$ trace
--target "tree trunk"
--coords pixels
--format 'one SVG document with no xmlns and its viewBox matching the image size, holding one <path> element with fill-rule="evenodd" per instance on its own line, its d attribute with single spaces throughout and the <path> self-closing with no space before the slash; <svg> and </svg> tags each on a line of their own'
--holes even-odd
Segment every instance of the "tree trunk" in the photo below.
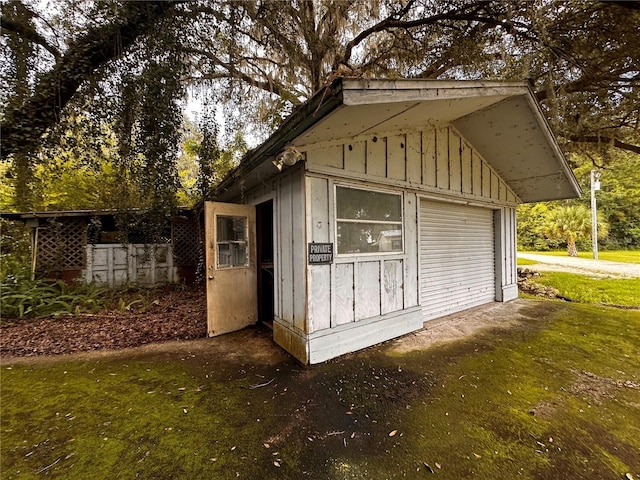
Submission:
<svg viewBox="0 0 640 480">
<path fill-rule="evenodd" d="M 569 256 L 572 257 L 578 257 L 578 253 L 575 241 L 573 238 L 568 238 L 567 241 L 567 251 Z"/>
</svg>

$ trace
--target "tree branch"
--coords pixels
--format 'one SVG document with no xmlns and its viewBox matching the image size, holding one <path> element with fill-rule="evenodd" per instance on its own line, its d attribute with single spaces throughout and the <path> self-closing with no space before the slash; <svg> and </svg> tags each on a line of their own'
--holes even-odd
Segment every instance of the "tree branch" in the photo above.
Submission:
<svg viewBox="0 0 640 480">
<path fill-rule="evenodd" d="M 627 143 L 621 141 L 616 138 L 603 136 L 589 135 L 575 135 L 567 138 L 573 142 L 580 143 L 605 144 L 609 144 L 617 148 L 635 153 L 640 155 L 640 145 L 636 145 Z"/>
<path fill-rule="evenodd" d="M 500 20 L 480 17 L 475 14 L 490 3 L 487 1 L 479 1 L 465 6 L 460 10 L 454 10 L 426 17 L 419 18 L 414 20 L 401 20 L 402 16 L 406 15 L 414 2 L 410 2 L 399 12 L 394 13 L 369 28 L 362 31 L 346 45 L 343 56 L 340 62 L 348 65 L 354 48 L 373 34 L 394 28 L 410 29 L 434 24 L 444 20 L 489 21 L 496 24 L 501 24 Z"/>
<path fill-rule="evenodd" d="M 60 58 L 60 52 L 50 44 L 36 31 L 28 25 L 13 20 L 4 15 L 0 18 L 1 32 L 5 35 L 9 32 L 13 33 L 29 41 L 41 46 L 50 53 L 51 53 L 56 61 Z"/>
<path fill-rule="evenodd" d="M 196 55 L 201 55 L 213 61 L 214 65 L 224 68 L 225 72 L 202 73 L 202 79 L 215 79 L 232 78 L 244 81 L 247 84 L 282 97 L 285 92 L 283 85 L 275 82 L 271 79 L 264 81 L 259 80 L 240 70 L 232 63 L 225 62 L 211 51 L 204 51 L 193 49 L 185 49 L 186 52 Z M 243 58 L 247 63 L 252 64 L 247 58 Z"/>
<path fill-rule="evenodd" d="M 83 83 L 99 68 L 122 55 L 138 38 L 150 30 L 156 21 L 168 14 L 177 2 L 156 0 L 152 1 L 126 2 L 120 21 L 89 29 L 85 34 L 70 43 L 65 53 L 48 72 L 41 76 L 35 88 L 34 92 L 24 104 L 7 110 L 1 124 L 2 136 L 2 148 L 0 158 L 4 159 L 16 152 L 30 153 L 34 150 L 43 134 L 57 122 L 63 109 Z"/>
</svg>

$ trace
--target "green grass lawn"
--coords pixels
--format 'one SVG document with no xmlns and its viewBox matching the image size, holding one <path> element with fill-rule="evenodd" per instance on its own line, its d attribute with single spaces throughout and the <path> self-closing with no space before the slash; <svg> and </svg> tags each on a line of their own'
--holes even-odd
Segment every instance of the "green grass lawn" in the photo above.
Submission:
<svg viewBox="0 0 640 480">
<path fill-rule="evenodd" d="M 600 303 L 640 307 L 640 278 L 619 278 L 593 277 L 562 272 L 541 272 L 541 277 L 534 279 L 536 283 L 554 287 L 559 290 L 561 295 L 582 303 Z"/>
<path fill-rule="evenodd" d="M 640 263 L 640 250 L 618 250 L 614 251 L 599 251 L 598 256 L 599 260 L 603 260 L 630 263 Z M 521 253 L 537 254 L 555 256 L 567 256 L 566 250 L 561 251 L 522 251 Z M 588 252 L 578 252 L 578 256 L 581 258 L 589 259 L 593 258 L 591 250 Z M 519 259 L 517 264 L 527 265 L 527 263 L 520 263 L 525 259 Z"/>
<path fill-rule="evenodd" d="M 231 334 L 227 339 L 242 338 L 243 352 L 213 348 L 223 340 L 210 339 L 125 352 L 1 363 L 2 401 L 0 463 L 3 479 L 57 478 L 62 479 L 110 478 L 173 479 L 397 479 L 401 478 L 564 479 L 622 479 L 627 473 L 640 478 L 640 312 L 607 307 L 540 300 L 520 300 L 515 325 L 499 330 L 488 330 L 461 341 L 402 353 L 393 341 L 307 369 L 297 365 L 266 340 L 257 349 L 250 333 Z"/>
<path fill-rule="evenodd" d="M 538 262 L 522 258 L 518 258 L 517 261 L 517 265 L 520 266 L 527 266 L 537 264 Z"/>
</svg>

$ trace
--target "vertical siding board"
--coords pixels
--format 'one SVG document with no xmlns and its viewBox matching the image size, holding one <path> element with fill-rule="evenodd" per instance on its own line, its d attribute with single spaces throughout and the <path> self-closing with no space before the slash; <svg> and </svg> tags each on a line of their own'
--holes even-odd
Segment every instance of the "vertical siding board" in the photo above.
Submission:
<svg viewBox="0 0 640 480">
<path fill-rule="evenodd" d="M 381 285 L 380 272 L 380 261 L 357 262 L 355 269 L 355 321 L 380 315 L 380 289 Z"/>
<path fill-rule="evenodd" d="M 366 174 L 366 141 L 358 141 L 356 142 L 350 142 L 345 144 L 344 149 L 344 169 L 348 172 Z"/>
<path fill-rule="evenodd" d="M 471 153 L 472 169 L 472 194 L 476 196 L 482 196 L 482 159 L 472 149 Z"/>
<path fill-rule="evenodd" d="M 450 127 L 449 132 L 449 166 L 450 168 L 449 189 L 457 193 L 462 193 L 462 165 L 461 142 L 461 138 Z"/>
<path fill-rule="evenodd" d="M 495 172 L 491 171 L 490 175 L 491 187 L 491 198 L 495 200 L 498 200 L 500 196 L 500 183 L 499 178 Z"/>
<path fill-rule="evenodd" d="M 306 215 L 305 204 L 304 171 L 300 169 L 293 172 L 292 178 L 291 199 L 291 210 L 293 230 L 293 234 L 291 240 L 292 245 L 293 267 L 293 320 L 294 326 L 301 331 L 306 331 L 307 327 L 306 282 Z"/>
<path fill-rule="evenodd" d="M 406 170 L 406 158 L 407 144 L 406 135 L 402 134 L 388 137 L 387 142 L 387 164 L 388 178 L 395 180 L 405 181 L 407 179 Z"/>
<path fill-rule="evenodd" d="M 280 213 L 281 208 L 279 192 L 279 180 L 273 180 L 269 185 L 274 193 L 273 196 L 273 213 L 274 219 L 273 232 L 274 236 L 273 240 L 274 254 L 273 263 L 274 261 L 274 280 L 273 284 L 274 288 L 274 316 L 277 318 L 281 318 L 281 287 L 280 280 L 282 277 L 280 260 L 281 254 L 280 246 L 282 242 L 282 237 Z"/>
<path fill-rule="evenodd" d="M 312 177 L 307 177 L 310 213 L 310 219 L 307 226 L 309 235 L 308 237 L 310 242 L 329 242 L 330 235 L 329 228 L 329 188 L 327 179 Z"/>
<path fill-rule="evenodd" d="M 502 288 L 505 284 L 505 255 L 504 232 L 504 209 L 499 209 L 494 211 L 494 234 L 495 256 L 495 293 L 497 301 L 503 301 L 503 290 Z"/>
<path fill-rule="evenodd" d="M 516 229 L 516 209 L 512 207 L 506 209 L 508 215 L 510 228 L 509 229 L 508 244 L 510 248 L 510 258 L 509 256 L 510 264 L 510 269 L 509 267 L 510 275 L 510 284 L 517 284 L 517 251 L 516 240 L 517 236 Z"/>
<path fill-rule="evenodd" d="M 282 177 L 279 192 L 280 200 L 279 204 L 281 241 L 279 242 L 281 254 L 279 255 L 280 265 L 281 319 L 293 327 L 293 294 L 294 286 L 293 253 L 292 249 L 293 243 L 292 206 L 292 195 L 291 174 Z"/>
<path fill-rule="evenodd" d="M 462 155 L 461 164 L 462 186 L 462 194 L 472 194 L 472 174 L 473 174 L 472 170 L 471 149 L 469 145 L 463 141 L 461 143 Z"/>
<path fill-rule="evenodd" d="M 309 267 L 309 304 L 308 327 L 309 333 L 331 327 L 331 301 L 330 294 L 331 290 L 330 286 L 331 270 L 330 265 L 314 265 Z"/>
<path fill-rule="evenodd" d="M 436 176 L 436 149 L 435 136 L 436 134 L 434 129 L 424 130 L 422 134 L 422 169 L 423 185 L 430 187 L 436 187 L 437 183 Z"/>
<path fill-rule="evenodd" d="M 514 246 L 512 233 L 513 229 L 513 213 L 511 208 L 505 207 L 505 213 L 507 222 L 506 233 L 506 245 L 508 250 L 507 255 L 507 283 L 512 284 L 516 283 L 515 278 L 513 274 L 513 270 L 512 266 L 516 261 L 516 252 Z"/>
<path fill-rule="evenodd" d="M 311 165 L 316 165 L 330 167 L 338 169 L 344 169 L 343 147 L 342 143 L 337 145 L 324 146 L 321 148 L 313 148 L 306 151 L 306 162 Z"/>
<path fill-rule="evenodd" d="M 344 264 L 335 264 L 334 273 L 334 283 L 332 291 L 332 304 L 333 308 L 332 323 L 332 327 L 347 323 L 351 323 L 355 320 L 354 301 L 354 263 L 346 263 Z"/>
<path fill-rule="evenodd" d="M 499 197 L 500 201 L 505 202 L 507 201 L 507 197 L 508 187 L 506 183 L 499 176 Z"/>
<path fill-rule="evenodd" d="M 366 162 L 367 174 L 378 177 L 387 177 L 387 137 L 373 136 L 367 140 Z"/>
<path fill-rule="evenodd" d="M 403 260 L 388 260 L 383 262 L 383 267 L 382 314 L 385 314 L 403 309 L 404 301 L 403 263 Z"/>
<path fill-rule="evenodd" d="M 436 184 L 437 188 L 448 190 L 450 188 L 449 183 L 450 178 L 449 169 L 449 136 L 447 128 L 440 128 L 436 130 Z"/>
<path fill-rule="evenodd" d="M 416 194 L 405 194 L 404 216 L 405 233 L 404 243 L 406 259 L 404 263 L 404 306 L 406 308 L 418 305 L 419 286 L 418 281 L 418 234 L 417 227 L 418 205 L 418 198 Z"/>
<path fill-rule="evenodd" d="M 331 269 L 329 265 L 312 265 L 308 267 L 308 287 L 307 291 L 308 301 L 308 330 L 312 332 L 330 327 L 331 307 Z M 306 180 L 309 215 L 307 225 L 308 238 L 310 242 L 328 242 L 330 237 L 329 226 L 329 191 L 328 180 L 323 178 L 307 177 Z"/>
<path fill-rule="evenodd" d="M 406 163 L 407 167 L 406 176 L 407 181 L 415 185 L 419 185 L 423 183 L 422 174 L 422 164 L 421 160 L 422 154 L 422 141 L 421 132 L 413 132 L 406 135 Z"/>
<path fill-rule="evenodd" d="M 487 198 L 491 198 L 491 171 L 486 164 L 484 160 L 481 160 L 482 168 L 482 191 L 481 196 Z"/>
</svg>

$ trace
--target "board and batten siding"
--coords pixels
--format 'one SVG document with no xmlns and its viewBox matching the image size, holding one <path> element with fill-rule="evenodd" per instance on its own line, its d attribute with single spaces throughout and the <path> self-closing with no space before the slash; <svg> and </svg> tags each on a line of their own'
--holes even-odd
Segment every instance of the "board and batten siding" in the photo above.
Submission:
<svg viewBox="0 0 640 480">
<path fill-rule="evenodd" d="M 494 211 L 495 241 L 495 249 L 499 254 L 496 259 L 496 300 L 501 301 L 508 301 L 518 297 L 517 276 L 517 263 L 516 258 L 517 254 L 516 237 L 517 239 L 516 224 L 516 208 L 507 206 Z"/>
<path fill-rule="evenodd" d="M 293 168 L 286 169 L 283 173 L 244 193 L 242 203 L 257 204 L 269 200 L 273 200 L 274 239 L 274 340 L 302 362 L 307 364 L 306 336 L 308 332 L 307 311 L 306 235 L 305 194 L 305 171 L 300 165 Z"/>
<path fill-rule="evenodd" d="M 505 259 L 496 270 L 494 290 L 510 276 L 511 265 L 515 265 L 514 209 L 519 200 L 492 168 L 452 126 L 378 135 L 371 135 L 297 147 L 306 154 L 306 160 L 248 192 L 244 192 L 242 202 L 258 204 L 268 198 L 274 201 L 275 296 L 274 340 L 304 363 L 315 363 L 420 329 L 423 317 L 420 303 L 419 224 L 421 198 L 445 199 L 481 205 L 501 213 L 495 232 L 495 243 L 501 250 L 513 243 L 513 251 L 500 256 Z M 334 255 L 334 263 L 327 265 L 307 265 L 308 242 L 336 244 L 335 185 L 368 188 L 403 195 L 404 251 L 399 253 L 356 255 Z"/>
<path fill-rule="evenodd" d="M 323 173 L 356 180 L 366 180 L 413 189 L 497 204 L 517 205 L 520 200 L 489 164 L 452 126 L 407 132 L 393 132 L 383 135 L 363 135 L 352 139 L 321 143 L 300 147 L 306 154 L 306 167 L 308 172 Z"/>
<path fill-rule="evenodd" d="M 425 273 L 419 271 L 420 233 L 418 229 L 421 198 L 442 199 L 484 206 L 483 212 L 492 220 L 483 223 L 483 240 L 490 248 L 482 253 L 486 264 L 484 284 L 487 289 L 481 301 L 500 300 L 506 284 L 510 289 L 504 299 L 514 298 L 512 286 L 518 286 L 515 277 L 515 207 L 520 200 L 483 157 L 452 126 L 370 135 L 300 147 L 306 155 L 307 236 L 310 242 L 335 242 L 335 222 L 334 189 L 336 184 L 358 187 L 370 187 L 404 194 L 404 254 L 398 255 L 336 257 L 333 265 L 309 265 L 307 290 L 309 302 L 308 319 L 310 333 L 353 325 L 366 319 L 379 318 L 418 306 L 421 301 L 419 280 Z M 497 211 L 499 222 L 493 223 L 493 211 Z"/>
<path fill-rule="evenodd" d="M 403 199 L 405 245 L 403 253 L 339 256 L 335 252 L 333 264 L 324 265 L 308 265 L 308 327 L 310 332 L 333 328 L 418 306 L 417 285 L 418 270 L 415 260 L 417 253 L 415 240 L 416 236 L 417 195 L 406 192 Z M 306 182 L 308 212 L 307 233 L 308 241 L 318 243 L 329 242 L 335 244 L 334 179 L 308 175 Z"/>
</svg>

